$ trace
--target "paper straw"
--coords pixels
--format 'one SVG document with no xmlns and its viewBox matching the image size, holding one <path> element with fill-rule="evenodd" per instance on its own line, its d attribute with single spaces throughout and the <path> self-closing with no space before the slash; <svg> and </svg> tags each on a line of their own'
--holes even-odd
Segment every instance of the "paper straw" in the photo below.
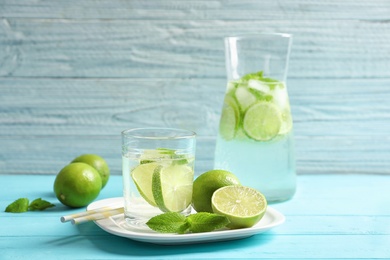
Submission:
<svg viewBox="0 0 390 260">
<path fill-rule="evenodd" d="M 91 215 L 84 216 L 72 219 L 71 222 L 73 224 L 78 224 L 90 221 L 98 220 L 110 217 L 116 215 L 124 213 L 124 208 L 117 208 L 119 209 L 114 209 L 107 211 L 103 212 L 95 213 Z"/>
<path fill-rule="evenodd" d="M 124 213 L 124 208 L 122 207 L 118 207 L 106 206 L 108 207 L 97 208 L 99 209 L 90 210 L 82 212 L 61 217 L 61 222 L 66 222 L 71 221 L 72 224 L 77 224 L 82 223 L 88 221 L 97 220 L 110 217 L 119 214 Z"/>
</svg>

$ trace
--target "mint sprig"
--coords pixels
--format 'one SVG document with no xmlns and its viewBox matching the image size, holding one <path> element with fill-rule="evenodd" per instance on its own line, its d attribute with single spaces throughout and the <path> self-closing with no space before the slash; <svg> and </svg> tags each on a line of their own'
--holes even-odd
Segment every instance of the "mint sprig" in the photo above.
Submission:
<svg viewBox="0 0 390 260">
<path fill-rule="evenodd" d="M 41 210 L 45 210 L 47 208 L 54 207 L 55 205 L 47 201 L 43 200 L 40 198 L 36 199 L 30 203 L 28 199 L 26 198 L 19 198 L 10 204 L 6 207 L 5 212 L 14 213 L 21 213 L 29 211 Z"/>
<path fill-rule="evenodd" d="M 177 233 L 179 234 L 192 233 L 209 232 L 220 229 L 224 227 L 230 223 L 227 217 L 216 214 L 204 212 L 200 212 L 195 214 L 190 215 L 186 217 L 179 213 L 172 212 L 168 212 L 156 216 L 150 219 L 146 224 L 149 228 L 155 231 L 162 233 Z"/>
</svg>

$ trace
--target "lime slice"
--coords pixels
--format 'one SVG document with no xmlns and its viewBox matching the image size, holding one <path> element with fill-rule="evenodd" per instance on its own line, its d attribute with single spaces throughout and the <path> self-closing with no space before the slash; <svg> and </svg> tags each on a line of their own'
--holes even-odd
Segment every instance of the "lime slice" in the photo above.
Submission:
<svg viewBox="0 0 390 260">
<path fill-rule="evenodd" d="M 265 214 L 267 206 L 267 201 L 263 194 L 256 190 L 255 189 L 243 186 L 233 185 L 235 186 L 225 186 L 215 191 L 211 199 L 213 211 L 217 214 L 225 215 L 230 220 L 229 228 L 240 228 L 251 227 L 258 223 Z"/>
<path fill-rule="evenodd" d="M 286 108 L 282 113 L 282 122 L 281 127 L 279 133 L 279 135 L 283 135 L 288 133 L 291 131 L 293 123 L 292 120 L 291 112 L 289 108 L 289 106 L 287 110 Z"/>
<path fill-rule="evenodd" d="M 156 206 L 156 203 L 153 197 L 152 186 L 152 184 L 153 174 L 155 170 L 159 165 L 159 164 L 152 162 L 151 163 L 141 164 L 134 168 L 131 172 L 131 176 L 136 186 L 138 191 L 143 198 L 152 206 Z"/>
<path fill-rule="evenodd" d="M 180 212 L 187 208 L 191 203 L 192 198 L 193 178 L 193 172 L 192 168 L 186 165 L 176 165 L 172 164 L 172 165 L 166 167 L 160 166 L 156 168 L 153 175 L 152 184 L 152 191 L 154 199 L 157 205 L 162 211 L 167 212 Z"/>
<path fill-rule="evenodd" d="M 162 148 L 157 148 L 159 149 L 147 150 L 143 151 L 142 155 L 140 157 L 140 164 L 150 163 L 151 162 L 155 162 L 164 159 L 170 159 L 175 152 L 176 151 L 168 149 Z"/>
<path fill-rule="evenodd" d="M 267 102 L 258 102 L 250 107 L 245 114 L 243 122 L 243 128 L 247 136 L 255 140 L 260 141 L 266 141 L 270 140 L 276 136 L 279 132 L 282 122 L 281 114 L 278 108 L 274 104 Z"/>
<path fill-rule="evenodd" d="M 219 131 L 222 137 L 226 140 L 230 140 L 234 138 L 236 134 L 238 127 L 239 123 L 240 115 L 239 109 L 237 104 L 233 97 L 229 96 L 225 96 L 220 122 L 219 129 Z"/>
</svg>

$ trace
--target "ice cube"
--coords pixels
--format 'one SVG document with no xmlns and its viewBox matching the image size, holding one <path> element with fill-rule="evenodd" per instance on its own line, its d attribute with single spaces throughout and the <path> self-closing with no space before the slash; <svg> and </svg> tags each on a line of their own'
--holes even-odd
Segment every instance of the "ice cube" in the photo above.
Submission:
<svg viewBox="0 0 390 260">
<path fill-rule="evenodd" d="M 270 93 L 270 87 L 264 82 L 258 80 L 254 80 L 252 79 L 248 81 L 248 87 L 254 89 L 255 89 L 267 94 Z"/>
<path fill-rule="evenodd" d="M 286 88 L 284 88 L 276 87 L 273 92 L 273 100 L 276 105 L 282 110 L 288 106 L 288 94 Z"/>
</svg>

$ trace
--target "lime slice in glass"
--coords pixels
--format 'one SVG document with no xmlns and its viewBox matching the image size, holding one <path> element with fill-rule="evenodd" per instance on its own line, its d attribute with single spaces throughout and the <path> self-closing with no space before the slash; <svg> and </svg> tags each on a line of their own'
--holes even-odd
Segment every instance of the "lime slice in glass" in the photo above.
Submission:
<svg viewBox="0 0 390 260">
<path fill-rule="evenodd" d="M 160 209 L 165 212 L 180 212 L 187 208 L 191 203 L 192 199 L 193 179 L 193 172 L 192 168 L 186 165 L 176 165 L 172 164 L 172 165 L 166 167 L 160 166 L 155 169 L 153 176 L 152 185 L 152 189 L 154 200 Z"/>
<path fill-rule="evenodd" d="M 267 206 L 267 202 L 265 196 L 255 189 L 243 186 L 235 185 L 231 186 L 225 186 L 215 191 L 211 199 L 213 209 L 214 213 L 226 216 L 230 220 L 229 228 L 242 228 L 251 227 L 258 223 L 265 214 Z"/>
<path fill-rule="evenodd" d="M 167 149 L 163 148 L 160 148 L 156 149 L 144 150 L 140 157 L 140 164 L 151 163 L 149 162 L 154 162 L 165 159 L 170 159 L 175 152 L 174 150 Z"/>
<path fill-rule="evenodd" d="M 236 102 L 233 97 L 229 96 L 225 96 L 220 122 L 219 129 L 219 131 L 222 137 L 226 140 L 230 140 L 234 138 L 236 134 L 238 127 L 240 118 L 240 114 L 238 106 Z"/>
<path fill-rule="evenodd" d="M 253 105 L 249 108 L 245 114 L 243 121 L 243 128 L 247 136 L 255 140 L 260 141 L 267 141 L 272 139 L 278 134 L 281 127 L 282 121 L 281 114 L 278 108 L 273 104 L 269 102 L 258 102 Z"/>
<path fill-rule="evenodd" d="M 143 198 L 152 206 L 156 206 L 156 203 L 153 197 L 152 188 L 152 184 L 153 174 L 155 170 L 159 165 L 159 164 L 152 162 L 151 163 L 141 164 L 134 168 L 131 172 L 131 176 L 136 186 L 138 191 Z"/>
</svg>

